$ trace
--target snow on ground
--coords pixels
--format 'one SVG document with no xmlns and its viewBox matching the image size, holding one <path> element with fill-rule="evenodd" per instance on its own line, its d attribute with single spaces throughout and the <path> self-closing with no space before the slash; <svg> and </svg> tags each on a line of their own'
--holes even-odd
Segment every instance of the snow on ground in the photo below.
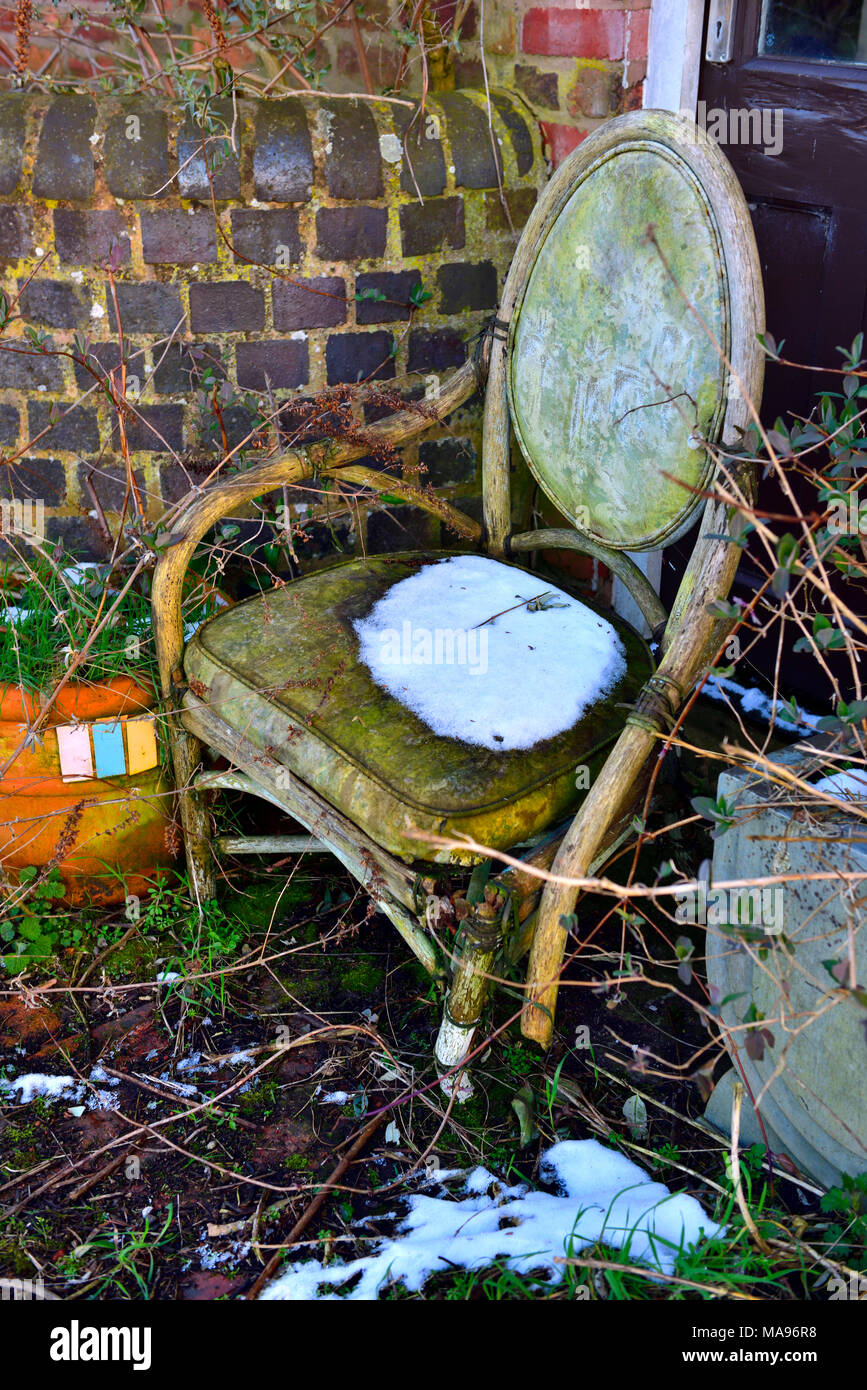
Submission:
<svg viewBox="0 0 867 1390">
<path fill-rule="evenodd" d="M 37 1073 L 27 1073 L 14 1078 L 0 1078 L 0 1095 L 5 1100 L 13 1100 L 19 1104 L 28 1104 L 38 1097 L 42 1097 L 47 1100 L 60 1099 L 80 1099 L 83 1091 L 81 1083 L 71 1076 L 44 1075 Z"/>
<path fill-rule="evenodd" d="M 395 1237 L 381 1239 L 370 1254 L 345 1264 L 308 1261 L 291 1264 L 261 1293 L 262 1300 L 303 1301 L 317 1298 L 334 1299 L 342 1296 L 333 1291 L 355 1277 L 353 1288 L 342 1297 L 371 1301 L 387 1284 L 402 1283 L 409 1292 L 418 1292 L 432 1274 L 453 1268 L 482 1269 L 504 1260 L 518 1273 L 544 1271 L 550 1282 L 561 1282 L 565 1268 L 554 1259 L 579 1252 L 602 1238 L 606 1244 L 628 1252 L 629 1259 L 666 1274 L 672 1272 L 678 1250 L 725 1230 L 711 1221 L 695 1198 L 673 1194 L 623 1155 L 593 1140 L 560 1142 L 547 1151 L 540 1165 L 541 1177 L 554 1191 L 534 1191 L 524 1185 L 506 1187 L 482 1166 L 466 1177 L 462 1199 L 423 1195 L 409 1197 L 409 1213 L 399 1224 Z"/>
<path fill-rule="evenodd" d="M 818 791 L 829 794 L 841 799 L 867 799 L 867 768 L 840 770 L 821 778 L 812 784 Z"/>
<path fill-rule="evenodd" d="M 809 735 L 815 733 L 818 720 L 821 716 L 812 714 L 799 708 L 800 722 L 795 722 L 784 717 L 785 706 L 778 699 L 775 706 L 770 696 L 755 687 L 747 687 L 732 679 L 711 674 L 702 689 L 703 694 L 713 699 L 732 704 L 739 702 L 743 713 L 748 714 L 761 721 L 770 722 L 773 711 L 775 726 L 791 734 Z"/>
<path fill-rule="evenodd" d="M 391 587 L 366 618 L 355 623 L 362 658 L 376 682 L 439 735 L 498 751 L 528 748 L 571 727 L 626 672 L 625 651 L 613 626 L 579 601 L 540 578 L 483 556 L 457 556 L 430 564 Z"/>
<path fill-rule="evenodd" d="M 88 1109 L 113 1109 L 116 1103 L 116 1095 L 104 1088 L 100 1089 L 68 1075 L 51 1075 L 39 1073 L 26 1073 L 14 1078 L 0 1077 L 0 1101 L 15 1104 L 27 1104 L 40 1097 L 48 1101 L 66 1100 L 78 1103 L 84 1101 Z M 88 1079 L 89 1083 L 102 1082 L 109 1087 L 119 1087 L 119 1080 L 108 1075 L 97 1063 L 92 1068 Z"/>
</svg>

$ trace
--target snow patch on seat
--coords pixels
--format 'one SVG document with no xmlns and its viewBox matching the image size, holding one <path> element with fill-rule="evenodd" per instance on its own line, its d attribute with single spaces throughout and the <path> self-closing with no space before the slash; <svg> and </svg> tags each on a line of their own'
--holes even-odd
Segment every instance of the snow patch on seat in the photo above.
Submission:
<svg viewBox="0 0 867 1390">
<path fill-rule="evenodd" d="M 416 715 L 438 735 L 501 752 L 529 748 L 572 727 L 626 672 L 625 650 L 614 627 L 590 608 L 541 578 L 486 557 L 458 556 L 426 564 L 416 573 L 392 586 L 365 618 L 353 624 L 360 643 L 360 657 L 377 684 Z"/>
</svg>

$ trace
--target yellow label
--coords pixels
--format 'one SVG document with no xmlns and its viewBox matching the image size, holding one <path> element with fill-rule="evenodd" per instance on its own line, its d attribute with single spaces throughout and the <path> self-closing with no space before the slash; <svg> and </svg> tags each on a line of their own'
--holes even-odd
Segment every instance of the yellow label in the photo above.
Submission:
<svg viewBox="0 0 867 1390">
<path fill-rule="evenodd" d="M 158 752 L 155 731 L 155 721 L 151 715 L 125 721 L 127 744 L 127 768 L 130 775 L 151 769 L 158 764 Z"/>
</svg>

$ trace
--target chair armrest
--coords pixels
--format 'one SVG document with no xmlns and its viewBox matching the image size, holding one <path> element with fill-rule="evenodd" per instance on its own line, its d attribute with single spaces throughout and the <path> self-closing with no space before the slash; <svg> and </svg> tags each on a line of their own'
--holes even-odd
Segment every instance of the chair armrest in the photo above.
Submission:
<svg viewBox="0 0 867 1390">
<path fill-rule="evenodd" d="M 208 486 L 178 517 L 153 574 L 152 615 L 163 697 L 171 697 L 174 687 L 182 682 L 182 661 L 184 645 L 181 600 L 183 581 L 197 545 L 210 528 L 236 507 L 278 487 L 299 482 L 316 474 L 340 475 L 342 469 L 368 454 L 376 443 L 396 447 L 411 440 L 466 401 L 476 391 L 483 368 L 478 361 L 469 360 L 420 409 L 400 411 L 365 428 L 363 444 L 328 441 L 287 452 L 240 475 Z M 454 522 L 466 532 L 474 525 L 464 515 L 407 484 L 371 470 L 364 470 L 364 480 L 407 495 L 412 491 L 414 500 Z"/>
</svg>

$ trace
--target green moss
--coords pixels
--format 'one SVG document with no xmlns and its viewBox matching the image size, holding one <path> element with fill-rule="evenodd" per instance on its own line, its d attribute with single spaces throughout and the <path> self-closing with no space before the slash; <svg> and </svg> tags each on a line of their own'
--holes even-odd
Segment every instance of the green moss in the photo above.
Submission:
<svg viewBox="0 0 867 1390">
<path fill-rule="evenodd" d="M 359 960 L 340 974 L 339 981 L 342 987 L 350 992 L 371 995 L 378 990 L 384 980 L 384 971 L 368 958 Z"/>
<path fill-rule="evenodd" d="M 290 879 L 272 879 L 266 882 L 255 882 L 245 886 L 243 892 L 232 895 L 231 899 L 224 902 L 225 909 L 230 910 L 235 919 L 251 927 L 268 928 L 272 921 L 277 922 L 292 909 L 310 902 L 316 886 L 315 881 L 308 876 L 296 872 Z"/>
<path fill-rule="evenodd" d="M 279 1089 L 277 1081 L 262 1081 L 259 1085 L 248 1091 L 238 1093 L 238 1109 L 246 1117 L 254 1115 L 265 1116 L 275 1108 L 279 1099 Z"/>
<path fill-rule="evenodd" d="M 284 1159 L 284 1166 L 288 1171 L 300 1172 L 307 1171 L 312 1167 L 311 1160 L 306 1156 L 299 1154 L 291 1154 Z"/>
<path fill-rule="evenodd" d="M 106 975 L 111 979 L 129 976 L 137 979 L 146 978 L 149 972 L 146 967 L 156 958 L 156 947 L 139 938 L 133 938 L 121 948 L 110 953 L 105 960 L 104 967 Z"/>
</svg>

